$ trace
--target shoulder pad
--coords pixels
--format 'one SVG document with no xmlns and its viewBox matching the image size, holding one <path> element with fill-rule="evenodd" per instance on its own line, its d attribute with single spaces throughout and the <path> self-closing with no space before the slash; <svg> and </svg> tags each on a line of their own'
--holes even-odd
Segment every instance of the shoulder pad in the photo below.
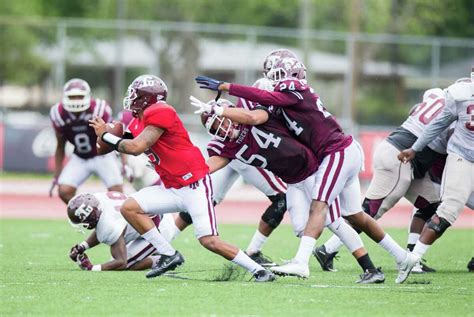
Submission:
<svg viewBox="0 0 474 317">
<path fill-rule="evenodd" d="M 457 101 L 460 100 L 465 100 L 474 98 L 474 84 L 466 82 L 457 82 L 447 88 L 447 92 L 453 99 Z"/>
<path fill-rule="evenodd" d="M 283 80 L 277 83 L 275 87 L 274 91 L 303 91 L 307 89 L 308 89 L 308 87 L 303 81 L 295 79 L 286 79 L 288 80 Z"/>
</svg>

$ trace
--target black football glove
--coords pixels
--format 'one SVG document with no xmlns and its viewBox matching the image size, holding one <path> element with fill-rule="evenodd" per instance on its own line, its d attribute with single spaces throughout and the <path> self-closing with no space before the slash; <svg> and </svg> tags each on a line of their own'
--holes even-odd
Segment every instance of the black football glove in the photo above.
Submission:
<svg viewBox="0 0 474 317">
<path fill-rule="evenodd" d="M 204 89 L 208 89 L 213 91 L 217 91 L 218 93 L 215 99 L 216 102 L 220 97 L 222 92 L 223 91 L 219 90 L 219 86 L 225 82 L 221 81 L 205 76 L 200 76 L 202 75 L 195 77 L 195 81 L 200 85 L 199 87 Z"/>
</svg>

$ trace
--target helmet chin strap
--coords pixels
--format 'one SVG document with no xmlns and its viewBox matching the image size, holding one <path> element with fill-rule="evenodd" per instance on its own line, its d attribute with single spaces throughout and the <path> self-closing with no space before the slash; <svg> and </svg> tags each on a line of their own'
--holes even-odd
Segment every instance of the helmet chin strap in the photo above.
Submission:
<svg viewBox="0 0 474 317">
<path fill-rule="evenodd" d="M 217 95 L 215 99 L 216 102 L 220 99 L 222 92 L 223 91 L 219 90 L 218 91 Z"/>
</svg>

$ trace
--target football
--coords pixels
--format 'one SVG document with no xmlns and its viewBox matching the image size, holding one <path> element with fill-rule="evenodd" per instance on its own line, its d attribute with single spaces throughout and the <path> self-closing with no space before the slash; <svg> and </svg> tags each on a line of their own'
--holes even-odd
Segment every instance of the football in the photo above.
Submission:
<svg viewBox="0 0 474 317">
<path fill-rule="evenodd" d="M 122 137 L 124 132 L 123 124 L 120 122 L 115 122 L 114 120 L 114 122 L 106 124 L 106 132 L 112 133 L 114 135 L 120 137 Z M 97 137 L 96 146 L 98 155 L 103 155 L 113 151 L 113 147 L 103 141 L 100 137 Z"/>
</svg>

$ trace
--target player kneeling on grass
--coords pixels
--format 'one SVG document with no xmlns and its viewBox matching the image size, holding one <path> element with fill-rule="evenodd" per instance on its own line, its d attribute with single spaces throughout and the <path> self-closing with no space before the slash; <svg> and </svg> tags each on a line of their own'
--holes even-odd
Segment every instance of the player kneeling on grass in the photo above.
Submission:
<svg viewBox="0 0 474 317">
<path fill-rule="evenodd" d="M 69 255 L 72 260 L 78 263 L 79 267 L 84 270 L 100 271 L 115 270 L 141 270 L 153 268 L 156 266 L 160 256 L 154 247 L 139 235 L 139 233 L 128 224 L 120 213 L 120 207 L 127 198 L 125 194 L 118 192 L 106 192 L 108 193 L 82 194 L 77 195 L 70 200 L 67 207 L 67 211 L 70 222 L 75 228 L 93 230 L 86 240 L 72 247 Z M 84 251 L 101 243 L 109 245 L 112 257 L 111 261 L 98 265 L 93 265 Z M 156 216 L 152 219 L 157 228 L 161 221 L 161 216 Z M 167 216 L 171 222 L 173 217 Z"/>
</svg>

